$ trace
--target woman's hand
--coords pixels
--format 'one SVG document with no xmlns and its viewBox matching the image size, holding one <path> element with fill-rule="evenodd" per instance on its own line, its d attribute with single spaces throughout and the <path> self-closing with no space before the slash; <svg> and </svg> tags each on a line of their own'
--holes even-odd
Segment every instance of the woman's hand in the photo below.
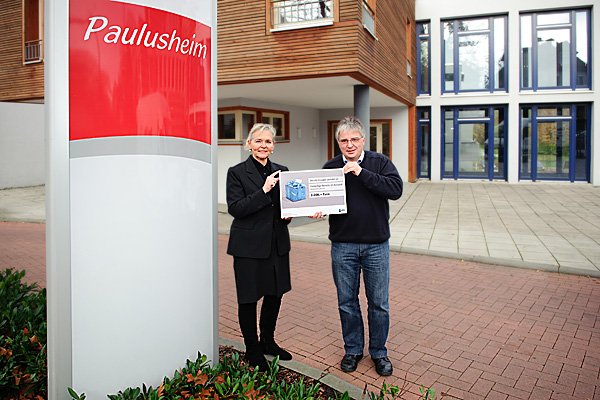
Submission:
<svg viewBox="0 0 600 400">
<path fill-rule="evenodd" d="M 276 185 L 279 180 L 278 176 L 280 172 L 280 170 L 278 170 L 267 177 L 265 182 L 262 188 L 265 194 L 269 192 Z"/>
<path fill-rule="evenodd" d="M 318 219 L 323 218 L 324 214 L 320 211 L 310 216 L 309 217 L 309 218 L 314 219 Z"/>
</svg>

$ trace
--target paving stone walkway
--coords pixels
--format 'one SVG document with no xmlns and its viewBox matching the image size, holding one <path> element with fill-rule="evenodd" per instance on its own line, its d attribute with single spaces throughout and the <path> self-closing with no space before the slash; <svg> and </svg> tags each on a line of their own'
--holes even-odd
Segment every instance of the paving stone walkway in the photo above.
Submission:
<svg viewBox="0 0 600 400">
<path fill-rule="evenodd" d="M 384 383 L 402 385 L 405 379 L 409 382 L 407 399 L 416 399 L 419 385 L 434 388 L 439 399 L 600 399 L 600 282 L 595 278 L 509 267 L 421 255 L 391 252 L 391 274 L 389 355 L 395 366 L 394 374 L 386 379 L 378 376 L 370 359 L 364 358 L 355 372 L 346 375 L 337 368 L 343 352 L 335 294 L 329 264 L 329 245 L 293 241 L 291 257 L 293 290 L 285 295 L 276 336 L 281 345 L 289 349 L 296 360 L 362 388 L 367 385 L 368 390 L 377 390 Z M 0 268 L 13 267 L 27 270 L 26 279 L 45 285 L 45 226 L 41 224 L 0 222 Z M 219 331 L 222 338 L 242 341 L 236 318 L 237 310 L 231 258 L 225 254 L 227 236 L 219 235 Z"/>
</svg>

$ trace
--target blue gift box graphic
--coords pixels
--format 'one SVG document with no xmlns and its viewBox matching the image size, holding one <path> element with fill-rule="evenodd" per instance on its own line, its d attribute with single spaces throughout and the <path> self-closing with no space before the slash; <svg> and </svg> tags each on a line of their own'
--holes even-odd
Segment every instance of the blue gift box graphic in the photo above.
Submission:
<svg viewBox="0 0 600 400">
<path fill-rule="evenodd" d="M 301 180 L 297 179 L 298 180 L 286 182 L 285 186 L 286 198 L 293 202 L 306 199 L 306 187 Z"/>
</svg>

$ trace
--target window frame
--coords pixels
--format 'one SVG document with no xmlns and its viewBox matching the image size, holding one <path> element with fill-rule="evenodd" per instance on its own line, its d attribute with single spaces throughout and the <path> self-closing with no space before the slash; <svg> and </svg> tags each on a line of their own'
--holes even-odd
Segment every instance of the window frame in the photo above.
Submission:
<svg viewBox="0 0 600 400">
<path fill-rule="evenodd" d="M 22 0 L 22 40 L 22 61 L 23 65 L 39 63 L 43 62 L 44 58 L 44 0 Z M 37 22 L 31 16 L 31 9 L 36 8 Z M 32 57 L 27 55 L 32 52 L 38 56 Z M 32 36 L 36 38 L 32 40 L 27 40 L 28 36 Z M 30 45 L 34 42 L 38 43 Z"/>
<path fill-rule="evenodd" d="M 431 95 L 431 25 L 430 21 L 422 21 L 417 23 L 417 38 L 416 42 L 417 54 L 417 95 Z M 422 71 L 422 67 L 421 59 L 422 61 L 421 42 L 425 38 L 427 42 L 427 62 L 428 66 L 427 71 L 427 76 L 428 88 L 425 92 L 422 88 L 421 79 Z M 428 34 L 421 34 L 422 29 L 420 28 L 424 25 L 428 25 Z"/>
<path fill-rule="evenodd" d="M 302 21 L 303 20 L 288 22 L 276 22 L 282 17 L 278 16 L 277 19 L 275 15 L 277 7 L 276 4 L 294 0 L 266 0 L 267 4 L 267 12 L 269 21 L 268 28 L 268 32 L 272 33 L 291 30 L 325 26 L 333 25 L 337 18 L 337 4 L 338 0 L 324 0 L 325 7 L 327 7 L 330 15 L 327 17 L 319 17 Z M 305 4 L 320 3 L 319 0 L 311 0 Z M 284 4 L 283 7 L 292 7 L 294 4 Z"/>
<path fill-rule="evenodd" d="M 280 117 L 283 119 L 282 128 L 282 135 L 275 136 L 276 143 L 289 142 L 290 138 L 289 131 L 289 112 L 280 110 L 258 108 L 242 106 L 235 106 L 231 107 L 222 107 L 218 109 L 218 115 L 229 114 L 235 114 L 235 138 L 229 139 L 224 139 L 218 138 L 218 144 L 243 144 L 247 138 L 243 136 L 242 131 L 242 114 L 253 114 L 255 118 L 255 123 L 262 123 L 263 115 Z M 218 131 L 216 136 L 219 136 Z"/>
<path fill-rule="evenodd" d="M 440 176 L 442 180 L 446 179 L 450 180 L 467 179 L 486 179 L 490 181 L 506 181 L 508 178 L 508 143 L 509 135 L 507 123 L 508 117 L 508 104 L 494 104 L 491 105 L 442 106 L 441 110 L 441 131 L 440 137 L 441 149 Z M 494 120 L 494 109 L 504 109 L 503 142 L 503 150 L 502 154 L 503 160 L 502 171 L 498 173 L 498 177 L 494 172 L 494 154 L 495 146 L 488 146 L 487 163 L 487 176 L 481 175 L 472 175 L 467 172 L 462 174 L 459 168 L 459 140 L 460 131 L 459 127 L 461 123 L 465 124 L 472 123 L 487 123 L 488 127 L 488 143 L 490 143 L 490 134 L 493 134 L 494 144 L 496 138 L 494 132 L 495 123 Z M 452 176 L 445 175 L 445 165 L 446 161 L 445 146 L 445 132 L 446 124 L 445 113 L 450 110 L 453 114 L 452 162 L 453 163 Z M 459 117 L 461 111 L 475 110 L 488 109 L 488 117 Z"/>
<path fill-rule="evenodd" d="M 509 76 L 508 71 L 509 59 L 508 36 L 508 15 L 504 14 L 498 14 L 464 18 L 440 20 L 441 38 L 441 94 L 478 93 L 492 93 L 497 92 L 504 93 L 508 93 L 508 83 Z M 488 38 L 488 59 L 489 89 L 460 89 L 460 78 L 459 40 L 460 36 L 475 35 L 482 35 L 486 34 Z M 496 36 L 494 20 L 502 17 L 504 24 L 504 31 L 502 37 L 504 44 L 504 65 L 503 78 L 505 87 L 496 89 L 495 86 L 496 81 L 494 68 L 496 59 L 495 55 L 497 35 Z M 444 24 L 453 23 L 453 54 L 452 58 L 453 72 L 453 89 L 447 91 L 445 81 L 446 66 L 445 61 L 446 53 Z M 459 22 L 481 20 L 488 18 L 488 28 L 485 34 L 486 30 L 472 31 L 468 31 L 456 34 Z"/>
<path fill-rule="evenodd" d="M 417 178 L 422 178 L 431 179 L 431 109 L 430 105 L 425 107 L 417 107 Z M 421 130 L 424 126 L 428 127 L 428 137 L 427 150 L 428 148 L 427 172 L 425 173 L 421 170 L 422 156 L 422 152 L 423 144 L 422 139 Z M 422 112 L 427 112 L 429 116 L 428 118 L 424 117 L 420 117 Z"/>
<path fill-rule="evenodd" d="M 519 14 L 519 51 L 520 65 L 519 72 L 520 76 L 519 83 L 521 91 L 530 91 L 568 89 L 572 90 L 585 89 L 592 90 L 592 84 L 593 72 L 592 65 L 592 58 L 591 13 L 591 8 L 576 8 L 572 9 L 561 9 L 539 12 L 525 12 Z M 570 31 L 569 86 L 539 86 L 538 65 L 538 47 L 534 44 L 537 44 L 538 31 L 569 27 Z M 587 85 L 577 85 L 577 21 L 576 14 L 582 11 L 586 13 L 587 56 L 588 60 L 587 65 Z M 527 16 L 531 18 L 531 37 L 529 38 L 531 42 L 531 65 L 527 65 L 531 72 L 531 86 L 523 87 L 524 70 L 523 49 L 523 17 Z M 540 15 L 560 14 L 558 13 L 569 13 L 569 23 L 562 23 L 538 26 L 537 20 Z"/>
<path fill-rule="evenodd" d="M 582 182 L 590 182 L 591 176 L 591 103 L 583 102 L 575 102 L 571 103 L 543 103 L 521 104 L 519 108 L 519 151 L 518 155 L 519 175 L 519 181 L 559 181 Z M 568 121 L 570 133 L 569 142 L 569 177 L 545 176 L 538 176 L 537 170 L 539 162 L 538 158 L 538 122 Z M 586 133 L 585 137 L 586 143 L 586 174 L 585 178 L 576 178 L 576 164 L 577 157 L 572 154 L 577 152 L 577 106 L 582 106 L 586 108 Z M 526 108 L 531 109 L 531 113 L 530 152 L 529 169 L 528 176 L 524 176 L 523 169 L 523 110 Z M 539 108 L 549 108 L 569 108 L 569 116 L 539 116 L 537 113 Z M 531 165 L 536 165 L 534 170 Z"/>
</svg>

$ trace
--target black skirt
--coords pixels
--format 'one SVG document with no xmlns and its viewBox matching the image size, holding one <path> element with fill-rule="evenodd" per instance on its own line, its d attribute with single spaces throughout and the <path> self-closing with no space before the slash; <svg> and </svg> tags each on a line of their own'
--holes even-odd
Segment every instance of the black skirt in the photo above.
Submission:
<svg viewBox="0 0 600 400">
<path fill-rule="evenodd" d="M 272 247 L 270 258 L 262 259 L 239 257 L 234 257 L 234 269 L 238 304 L 252 303 L 256 302 L 266 295 L 280 297 L 285 293 L 291 290 L 291 283 L 289 263 L 289 253 L 279 256 L 276 247 Z"/>
</svg>

